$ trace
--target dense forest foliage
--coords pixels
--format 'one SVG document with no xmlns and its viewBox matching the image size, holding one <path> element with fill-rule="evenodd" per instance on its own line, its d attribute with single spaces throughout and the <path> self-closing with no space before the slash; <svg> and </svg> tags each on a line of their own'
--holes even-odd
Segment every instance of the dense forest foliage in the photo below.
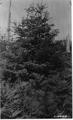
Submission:
<svg viewBox="0 0 73 120">
<path fill-rule="evenodd" d="M 17 36 L 17 40 L 16 41 L 7 43 L 2 41 L 0 43 L 1 48 L 0 53 L 0 57 L 1 74 L 0 83 L 1 81 L 1 118 L 4 119 L 12 118 L 13 119 L 17 118 L 15 119 L 21 118 L 19 119 L 30 118 L 55 118 L 59 115 L 70 118 L 72 117 L 72 93 L 71 62 L 71 52 L 67 53 L 66 49 L 66 45 L 61 42 L 63 41 L 55 41 L 55 37 L 57 36 L 59 32 L 57 28 L 56 30 L 54 24 L 49 24 L 49 20 L 50 18 L 49 14 L 45 5 L 41 4 L 37 4 L 36 6 L 30 6 L 27 10 L 26 8 L 27 17 L 22 19 L 21 23 L 17 24 L 16 22 L 14 25 L 14 32 Z M 8 48 L 6 47 L 8 44 Z"/>
</svg>

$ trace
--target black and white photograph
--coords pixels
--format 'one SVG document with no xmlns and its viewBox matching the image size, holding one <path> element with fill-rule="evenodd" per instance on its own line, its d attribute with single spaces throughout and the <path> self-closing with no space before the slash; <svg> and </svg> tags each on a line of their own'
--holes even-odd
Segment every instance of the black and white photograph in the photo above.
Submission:
<svg viewBox="0 0 73 120">
<path fill-rule="evenodd" d="M 71 11 L 72 6 L 72 1 L 70 0 L 0 0 L 0 119 L 64 119 L 68 118 L 71 119 L 72 117 L 72 32 L 71 28 L 72 24 L 72 19 L 71 21 L 72 15 L 71 16 L 72 10 Z"/>
</svg>

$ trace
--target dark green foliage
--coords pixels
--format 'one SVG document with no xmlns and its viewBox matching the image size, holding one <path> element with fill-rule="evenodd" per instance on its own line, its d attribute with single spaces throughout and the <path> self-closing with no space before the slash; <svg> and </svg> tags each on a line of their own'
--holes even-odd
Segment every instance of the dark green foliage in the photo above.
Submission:
<svg viewBox="0 0 73 120">
<path fill-rule="evenodd" d="M 71 119 L 72 115 L 72 108 L 71 102 L 72 104 L 71 97 L 72 99 L 71 92 L 72 94 L 71 87 L 72 89 L 71 76 L 71 53 L 68 54 L 65 50 L 65 45 L 62 44 L 61 41 L 57 42 L 54 42 L 55 37 L 58 33 L 58 30 L 54 29 L 54 24 L 48 24 L 49 16 L 48 12 L 46 12 L 45 6 L 41 4 L 40 6 L 38 3 L 36 7 L 32 6 L 30 7 L 26 10 L 27 14 L 27 18 L 22 20 L 21 24 L 17 25 L 15 25 L 15 32 L 18 36 L 17 41 L 14 41 L 16 42 L 10 44 L 9 50 L 5 53 L 6 60 L 7 60 L 5 68 L 3 72 L 3 77 L 2 79 L 3 83 L 1 100 L 2 106 L 2 111 L 1 109 L 2 114 L 2 118 L 49 118 L 53 118 L 61 113 L 62 115 L 66 115 L 70 117 Z"/>
</svg>

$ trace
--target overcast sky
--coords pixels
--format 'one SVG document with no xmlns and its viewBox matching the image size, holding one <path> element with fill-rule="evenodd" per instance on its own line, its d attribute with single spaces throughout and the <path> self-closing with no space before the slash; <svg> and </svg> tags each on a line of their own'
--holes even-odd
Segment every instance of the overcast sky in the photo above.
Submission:
<svg viewBox="0 0 73 120">
<path fill-rule="evenodd" d="M 55 23 L 57 29 L 58 28 L 60 32 L 60 34 L 58 36 L 59 39 L 65 38 L 69 32 L 70 35 L 71 33 L 71 11 L 70 0 L 43 0 L 43 2 L 45 2 L 47 4 L 49 13 L 50 13 L 50 16 L 53 17 L 52 20 L 53 23 Z M 30 5 L 28 4 L 31 4 L 33 1 L 35 5 L 36 2 L 40 2 L 42 0 L 12 0 L 12 21 L 20 21 L 23 16 L 25 15 L 24 8 L 26 8 Z M 2 4 L 0 6 L 0 28 L 2 32 L 5 32 L 7 28 L 8 22 L 8 14 L 9 0 L 1 0 L 2 2 Z"/>
</svg>

